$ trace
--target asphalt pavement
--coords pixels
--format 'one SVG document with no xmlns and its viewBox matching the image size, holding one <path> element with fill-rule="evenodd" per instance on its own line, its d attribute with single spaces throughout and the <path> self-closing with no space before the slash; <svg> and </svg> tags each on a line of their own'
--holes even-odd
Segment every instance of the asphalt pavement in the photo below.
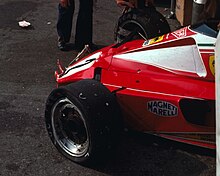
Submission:
<svg viewBox="0 0 220 176">
<path fill-rule="evenodd" d="M 57 49 L 57 36 L 56 32 L 57 6 L 58 1 L 40 0 L 1 0 L 0 3 L 0 142 L 0 175 L 5 176 L 36 176 L 60 176 L 96 176 L 113 175 L 122 176 L 126 175 L 136 176 L 140 175 L 153 176 L 214 176 L 216 164 L 215 157 L 210 151 L 193 149 L 190 147 L 183 146 L 129 132 L 124 134 L 123 139 L 119 145 L 119 150 L 111 160 L 106 159 L 104 164 L 90 168 L 78 165 L 63 157 L 55 148 L 52 144 L 47 134 L 44 121 L 44 116 L 45 102 L 50 92 L 56 86 L 54 76 L 57 58 L 61 60 L 64 65 L 70 62 L 78 52 L 72 51 L 66 52 L 62 52 Z M 113 43 L 113 32 L 117 19 L 121 12 L 113 0 L 99 0 L 94 8 L 94 43 L 105 46 Z M 25 20 L 31 23 L 31 27 L 25 29 L 18 26 L 18 21 Z M 168 20 L 173 31 L 179 24 L 174 20 Z M 166 8 L 160 8 L 161 12 L 168 13 Z M 71 40 L 74 41 L 74 34 Z"/>
</svg>

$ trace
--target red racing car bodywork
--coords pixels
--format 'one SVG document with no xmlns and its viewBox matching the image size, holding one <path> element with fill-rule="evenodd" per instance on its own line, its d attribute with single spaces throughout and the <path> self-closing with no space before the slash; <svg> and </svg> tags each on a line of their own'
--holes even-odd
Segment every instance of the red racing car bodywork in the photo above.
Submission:
<svg viewBox="0 0 220 176">
<path fill-rule="evenodd" d="M 102 49 L 83 58 L 71 64 L 64 70 L 60 69 L 59 73 L 56 71 L 56 78 L 58 86 L 65 85 L 85 79 L 96 79 L 115 95 L 124 119 L 125 125 L 129 128 L 146 133 L 181 142 L 212 149 L 215 149 L 215 88 L 214 65 L 214 48 L 216 41 L 217 32 L 204 24 L 192 27 L 186 27 L 170 33 L 148 40 L 136 40 L 125 43 L 113 45 Z"/>
<path fill-rule="evenodd" d="M 92 79 L 100 74 L 100 81 L 111 91 L 116 91 L 117 99 L 123 112 L 126 123 L 130 128 L 140 131 L 150 133 L 174 140 L 215 149 L 215 100 L 214 55 L 214 45 L 217 39 L 191 30 L 188 26 L 184 28 L 176 31 L 147 41 L 141 40 L 129 42 L 116 48 L 112 46 L 103 49 L 87 57 L 68 67 L 62 76 L 57 75 L 57 81 L 58 85 L 66 84 L 83 79 Z"/>
</svg>

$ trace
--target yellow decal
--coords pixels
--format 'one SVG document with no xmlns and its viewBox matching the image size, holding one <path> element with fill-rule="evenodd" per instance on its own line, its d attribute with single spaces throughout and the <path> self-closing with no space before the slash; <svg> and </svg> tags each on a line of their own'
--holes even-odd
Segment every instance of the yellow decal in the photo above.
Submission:
<svg viewBox="0 0 220 176">
<path fill-rule="evenodd" d="M 156 37 L 152 39 L 149 40 L 149 44 L 152 44 L 157 43 L 163 40 L 164 36 L 163 34 L 162 36 Z"/>
<path fill-rule="evenodd" d="M 214 77 L 215 73 L 215 56 L 213 55 L 209 57 L 209 64 L 210 70 Z"/>
</svg>

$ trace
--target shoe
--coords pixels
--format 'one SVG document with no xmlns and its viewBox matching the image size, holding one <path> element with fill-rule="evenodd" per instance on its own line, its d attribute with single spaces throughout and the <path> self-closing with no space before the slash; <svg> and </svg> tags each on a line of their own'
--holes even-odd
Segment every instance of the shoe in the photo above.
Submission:
<svg viewBox="0 0 220 176">
<path fill-rule="evenodd" d="M 59 50 L 64 51 L 66 51 L 66 46 L 65 42 L 61 41 L 58 41 L 58 46 Z"/>
</svg>

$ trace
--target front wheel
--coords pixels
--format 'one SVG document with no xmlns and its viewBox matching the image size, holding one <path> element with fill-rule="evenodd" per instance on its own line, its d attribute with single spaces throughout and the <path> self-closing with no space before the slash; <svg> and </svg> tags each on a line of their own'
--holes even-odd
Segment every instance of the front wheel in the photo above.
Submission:
<svg viewBox="0 0 220 176">
<path fill-rule="evenodd" d="M 113 94 L 111 94 L 107 88 L 97 81 L 93 80 L 83 80 L 66 86 L 55 89 L 49 96 L 46 104 L 45 119 L 48 133 L 53 143 L 60 152 L 65 156 L 75 162 L 82 164 L 99 161 L 105 157 L 116 147 L 118 142 L 122 125 L 119 107 Z"/>
</svg>

